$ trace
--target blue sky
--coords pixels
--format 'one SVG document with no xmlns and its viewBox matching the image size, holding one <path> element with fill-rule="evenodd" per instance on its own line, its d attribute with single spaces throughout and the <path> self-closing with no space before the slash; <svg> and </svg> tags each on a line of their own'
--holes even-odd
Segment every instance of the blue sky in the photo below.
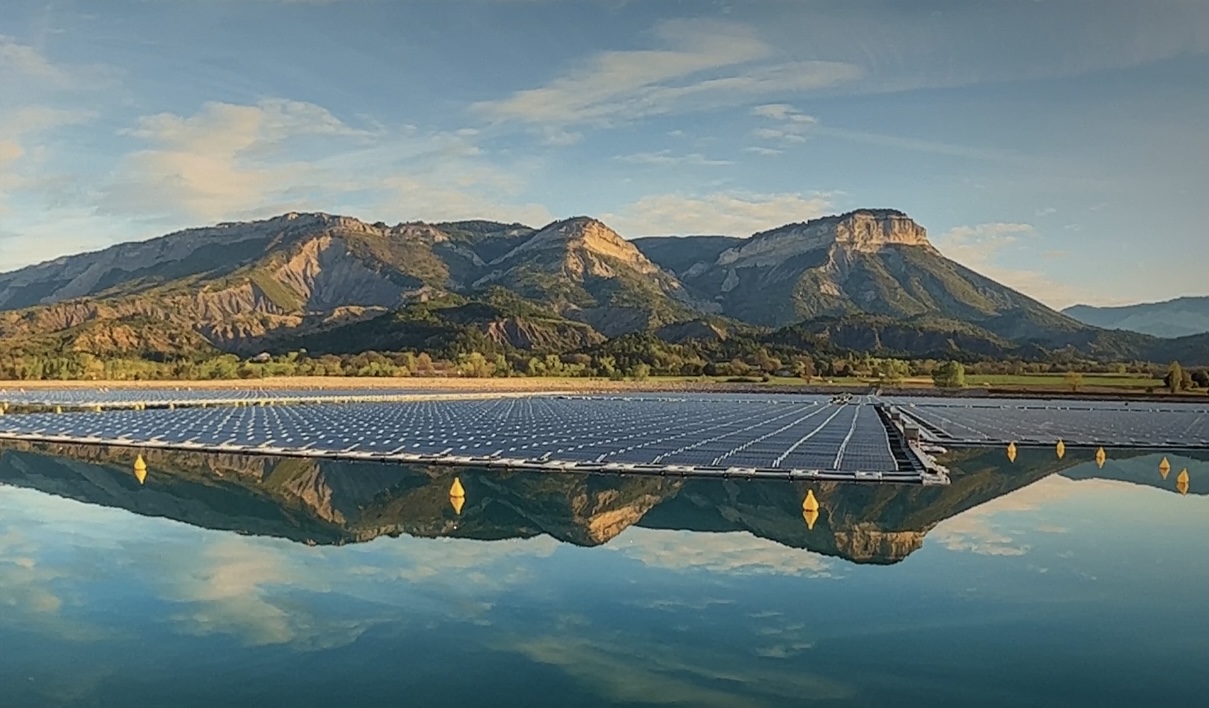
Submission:
<svg viewBox="0 0 1209 708">
<path fill-rule="evenodd" d="M 699 233 L 740 234 L 864 206 L 901 208 L 922 223 L 944 253 L 1053 305 L 1110 304 L 1209 293 L 1200 272 L 1209 219 L 1209 4 L 1200 0 L 987 2 L 924 1 L 558 2 L 551 0 L 4 0 L 0 41 L 0 270 L 206 223 L 264 217 L 291 210 L 320 210 L 385 221 L 491 218 L 533 224 L 584 213 L 599 217 L 626 236 Z"/>
</svg>

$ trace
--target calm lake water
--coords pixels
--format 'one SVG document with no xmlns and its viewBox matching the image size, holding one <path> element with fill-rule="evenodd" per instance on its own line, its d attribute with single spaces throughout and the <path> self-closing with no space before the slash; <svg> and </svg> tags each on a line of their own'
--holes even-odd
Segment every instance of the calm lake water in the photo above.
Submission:
<svg viewBox="0 0 1209 708">
<path fill-rule="evenodd" d="M 1116 454 L 1100 469 L 1086 452 L 1025 451 L 1010 465 L 1001 450 L 967 451 L 952 457 L 953 485 L 927 488 L 524 474 L 172 453 L 149 453 L 145 486 L 134 479 L 132 451 L 10 445 L 0 449 L 0 699 L 4 706 L 570 706 L 1070 706 L 1200 705 L 1209 689 L 1209 463 L 1174 454 L 1166 478 L 1159 471 L 1160 454 Z M 818 518 L 804 519 L 801 503 L 809 490 L 820 503 Z M 455 476 L 465 496 L 450 498 Z"/>
</svg>

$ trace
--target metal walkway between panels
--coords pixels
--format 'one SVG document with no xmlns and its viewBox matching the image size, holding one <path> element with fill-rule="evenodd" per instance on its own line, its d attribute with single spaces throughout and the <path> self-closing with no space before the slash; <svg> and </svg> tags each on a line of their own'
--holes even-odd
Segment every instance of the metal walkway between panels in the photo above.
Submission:
<svg viewBox="0 0 1209 708">
<path fill-rule="evenodd" d="M 871 399 L 839 401 L 816 396 L 788 396 L 696 394 L 692 395 L 460 397 L 441 399 L 208 408 L 142 409 L 9 415 L 0 418 L 0 438 L 59 443 L 89 443 L 138 447 L 497 468 L 592 471 L 642 474 L 921 483 L 947 483 L 945 472 L 909 442 L 900 427 Z"/>
</svg>

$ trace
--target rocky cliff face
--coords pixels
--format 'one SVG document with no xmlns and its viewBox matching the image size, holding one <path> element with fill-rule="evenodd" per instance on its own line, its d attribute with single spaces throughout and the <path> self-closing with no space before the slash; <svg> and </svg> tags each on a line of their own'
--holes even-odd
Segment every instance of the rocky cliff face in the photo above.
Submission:
<svg viewBox="0 0 1209 708">
<path fill-rule="evenodd" d="M 884 210 L 859 210 L 835 217 L 829 217 L 804 223 L 793 224 L 757 234 L 743 244 L 721 253 L 713 265 L 717 268 L 773 267 L 807 252 L 838 246 L 854 252 L 877 253 L 890 246 L 913 246 L 935 251 L 928 240 L 925 229 L 900 212 Z"/>
<path fill-rule="evenodd" d="M 194 275 L 230 272 L 262 255 L 272 243 L 289 239 L 293 234 L 325 228 L 339 219 L 328 215 L 290 213 L 268 220 L 249 223 L 226 223 L 211 227 L 186 230 L 146 241 L 125 243 L 97 252 L 70 256 L 0 275 L 0 309 L 15 309 L 97 295 L 113 287 L 134 282 L 146 285 Z"/>
<path fill-rule="evenodd" d="M 308 312 L 330 311 L 340 307 L 355 306 L 387 308 L 397 306 L 405 301 L 408 289 L 372 270 L 352 253 L 344 239 L 325 234 L 306 242 L 272 273 L 274 280 L 298 296 L 301 301 L 301 308 Z"/>
<path fill-rule="evenodd" d="M 872 524 L 858 524 L 855 528 L 836 531 L 834 535 L 835 548 L 839 555 L 862 563 L 888 564 L 898 562 L 922 547 L 926 531 L 886 531 L 878 528 Z"/>
<path fill-rule="evenodd" d="M 657 274 L 660 270 L 632 244 L 600 221 L 587 217 L 576 217 L 552 224 L 539 231 L 501 258 L 496 259 L 493 264 L 524 262 L 537 259 L 542 252 L 552 252 L 560 259 L 565 274 L 580 280 L 591 277 L 608 278 L 616 276 L 619 268 L 626 268 L 642 274 Z"/>
<path fill-rule="evenodd" d="M 489 264 L 490 271 L 475 282 L 474 287 L 503 286 L 528 298 L 551 303 L 563 315 L 586 323 L 608 336 L 657 327 L 668 322 L 689 319 L 694 312 L 718 309 L 710 303 L 695 300 L 676 277 L 652 262 L 633 244 L 599 221 L 586 217 L 577 217 L 549 225 Z"/>
</svg>

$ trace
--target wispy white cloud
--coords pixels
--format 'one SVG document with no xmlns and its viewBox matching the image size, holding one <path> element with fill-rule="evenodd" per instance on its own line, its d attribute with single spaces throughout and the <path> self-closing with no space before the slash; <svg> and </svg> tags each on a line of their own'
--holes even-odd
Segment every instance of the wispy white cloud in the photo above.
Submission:
<svg viewBox="0 0 1209 708">
<path fill-rule="evenodd" d="M 786 147 L 807 142 L 810 137 L 821 137 L 896 149 L 953 157 L 990 160 L 1004 160 L 1015 159 L 1012 154 L 1002 150 L 962 145 L 822 125 L 816 117 L 807 114 L 788 104 L 763 104 L 752 108 L 749 114 L 767 120 L 770 124 L 753 130 L 750 135 L 759 140 L 776 144 L 780 147 Z"/>
<path fill-rule="evenodd" d="M 543 206 L 511 202 L 521 185 L 517 172 L 497 168 L 484 154 L 475 129 L 428 132 L 408 125 L 395 129 L 354 127 L 319 105 L 282 99 L 265 99 L 253 105 L 208 103 L 195 115 L 162 114 L 144 117 L 124 134 L 146 145 L 124 156 L 111 183 L 105 188 L 100 206 L 103 213 L 184 223 L 261 217 L 291 209 L 346 210 L 350 200 L 359 199 L 377 210 L 371 218 L 428 219 L 510 216 L 540 221 L 550 216 Z"/>
<path fill-rule="evenodd" d="M 1079 0 L 1066 2 L 950 3 L 907 9 L 889 0 L 855 3 L 835 3 L 802 13 L 794 3 L 784 3 L 772 13 L 777 44 L 800 46 L 802 55 L 856 63 L 866 69 L 865 79 L 849 88 L 858 92 L 895 91 L 1074 76 L 1121 67 L 1131 67 L 1209 51 L 1209 6 L 1198 0 L 1177 0 L 1163 3 L 1161 12 L 1153 5 L 1125 0 Z"/>
<path fill-rule="evenodd" d="M 644 197 L 612 213 L 606 213 L 602 218 L 627 236 L 662 235 L 713 234 L 749 235 L 755 232 L 824 215 L 832 209 L 832 193 L 780 193 L 766 194 L 732 191 L 700 194 L 667 194 Z"/>
<path fill-rule="evenodd" d="M 615 158 L 619 161 L 637 165 L 652 166 L 724 166 L 734 164 L 730 160 L 711 159 L 700 153 L 677 155 L 670 150 L 662 150 L 654 152 L 642 152 L 619 156 Z"/>
<path fill-rule="evenodd" d="M 762 156 L 775 156 L 783 154 L 785 152 L 780 149 L 770 148 L 762 146 L 750 146 L 743 149 L 744 153 L 745 152 Z"/>
<path fill-rule="evenodd" d="M 19 42 L 16 38 L 0 34 L 0 84 L 5 87 L 8 101 L 12 100 L 14 94 L 45 94 L 53 91 L 71 89 L 100 90 L 108 87 L 115 77 L 112 71 L 100 65 L 70 65 L 55 62 L 33 46 Z"/>
<path fill-rule="evenodd" d="M 982 160 L 1016 160 L 1023 159 L 1008 151 L 997 149 L 957 144 L 863 131 L 846 129 L 820 125 L 812 129 L 815 135 L 882 147 L 946 156 Z"/>
<path fill-rule="evenodd" d="M 144 117 L 127 134 L 149 145 L 126 156 L 117 169 L 115 178 L 102 195 L 101 210 L 109 213 L 145 216 L 182 214 L 195 219 L 217 220 L 235 215 L 251 216 L 290 200 L 291 192 L 308 191 L 320 183 L 313 163 L 298 156 L 275 159 L 272 154 L 288 142 L 296 144 L 310 137 L 334 139 L 363 139 L 366 133 L 350 128 L 326 110 L 313 104 L 273 99 L 254 105 L 207 103 L 197 115 L 185 117 L 169 113 Z"/>
<path fill-rule="evenodd" d="M 1086 293 L 1041 270 L 1006 267 L 1000 264 L 1005 252 L 1022 243 L 1022 239 L 1033 239 L 1038 236 L 1033 225 L 1022 223 L 994 222 L 976 225 L 955 227 L 931 240 L 948 257 L 994 280 L 1020 291 L 1053 307 L 1060 308 L 1087 299 Z"/>
<path fill-rule="evenodd" d="M 949 257 L 967 264 L 974 262 L 984 266 L 987 256 L 1019 241 L 1020 237 L 1035 234 L 1033 225 L 1023 223 L 993 222 L 969 226 L 959 226 L 951 229 L 935 239 Z"/>
<path fill-rule="evenodd" d="M 60 180 L 62 176 L 47 171 L 47 165 L 59 146 L 53 138 L 60 129 L 88 122 L 96 117 L 96 111 L 81 106 L 80 97 L 107 87 L 112 76 L 101 67 L 77 66 L 56 63 L 32 46 L 19 43 L 13 38 L 0 35 L 0 82 L 4 95 L 0 103 L 0 214 L 5 214 L 17 192 Z"/>
<path fill-rule="evenodd" d="M 826 61 L 798 62 L 768 62 L 775 51 L 748 27 L 738 24 L 699 20 L 678 20 L 659 24 L 654 33 L 664 48 L 598 53 L 581 66 L 540 87 L 520 91 L 507 98 L 476 103 L 471 109 L 490 120 L 555 125 L 597 124 L 610 125 L 644 117 L 733 105 L 736 100 L 750 100 L 776 93 L 791 93 L 828 87 L 860 77 L 860 70 L 853 65 Z"/>
<path fill-rule="evenodd" d="M 517 203 L 513 201 L 497 198 L 465 188 L 442 186 L 414 176 L 401 174 L 387 177 L 380 184 L 387 189 L 394 208 L 428 221 L 448 221 L 472 218 L 486 218 L 510 223 L 518 222 L 536 226 L 552 222 L 555 218 L 545 205 L 529 202 Z M 380 208 L 385 211 L 392 206 L 383 203 Z"/>
</svg>

